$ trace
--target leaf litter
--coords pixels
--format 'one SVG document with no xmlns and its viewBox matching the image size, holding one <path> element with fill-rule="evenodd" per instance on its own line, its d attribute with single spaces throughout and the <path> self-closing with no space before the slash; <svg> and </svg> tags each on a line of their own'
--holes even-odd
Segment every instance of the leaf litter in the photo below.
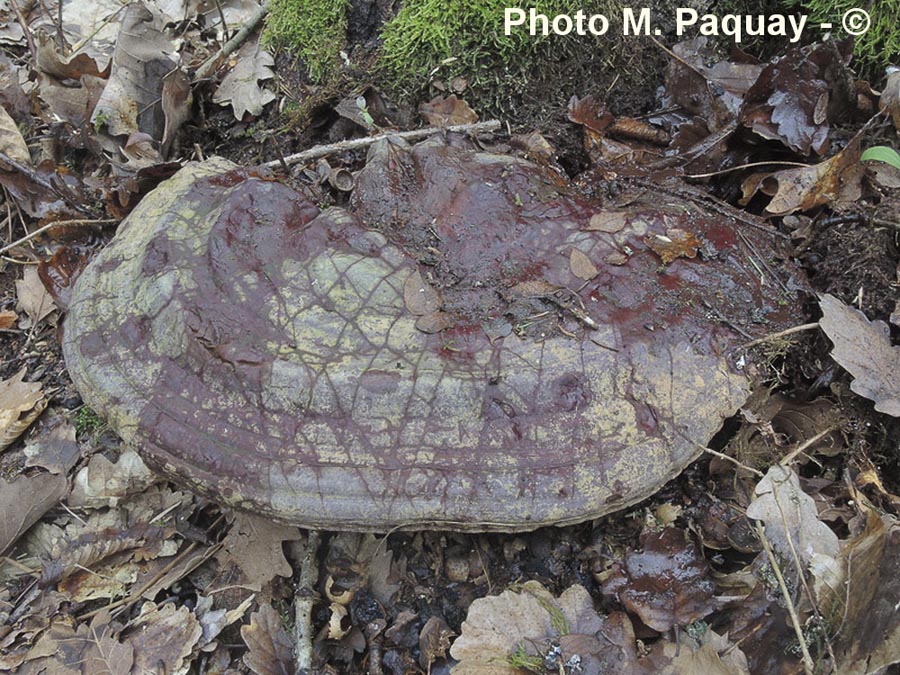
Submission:
<svg viewBox="0 0 900 675">
<path fill-rule="evenodd" d="M 718 518 L 711 517 L 693 477 L 682 479 L 658 499 L 675 510 L 636 508 L 600 527 L 489 537 L 446 533 L 327 538 L 328 578 L 318 582 L 323 602 L 316 626 L 338 619 L 339 632 L 315 636 L 316 658 L 351 669 L 376 658 L 384 672 L 560 672 L 703 672 L 798 672 L 798 640 L 771 568 L 740 512 L 761 521 L 784 573 L 796 583 L 793 601 L 807 646 L 836 672 L 866 672 L 896 663 L 898 650 L 898 525 L 891 512 L 900 502 L 885 491 L 873 464 L 849 462 L 858 415 L 832 415 L 840 380 L 816 390 L 826 405 L 799 397 L 773 403 L 764 414 L 734 420 L 750 444 L 765 444 L 770 464 L 829 428 L 836 428 L 806 450 L 803 470 L 761 464 L 762 478 L 731 464 L 709 464 Z M 0 429 L 5 437 L 2 539 L 6 552 L 0 606 L 2 664 L 22 672 L 185 672 L 202 664 L 245 665 L 254 672 L 281 672 L 294 666 L 293 637 L 286 631 L 299 530 L 219 513 L 214 505 L 159 485 L 131 450 L 111 448 L 74 431 L 71 421 L 32 427 L 49 403 L 55 416 L 65 391 L 33 360 L 7 364 L 0 385 Z M 184 132 L 198 103 L 189 75 L 213 49 L 194 27 L 175 35 L 169 19 L 201 16 L 221 38 L 220 10 L 233 27 L 256 8 L 253 2 L 228 2 L 191 8 L 165 2 L 164 16 L 94 1 L 62 3 L 67 50 L 43 39 L 32 83 L 16 63 L 1 63 L 4 152 L 24 169 L 6 166 L 2 180 L 27 225 L 59 219 L 123 215 L 164 176 L 166 160 L 190 155 Z M 617 119 L 596 94 L 568 111 L 582 125 L 587 156 L 605 173 L 636 164 L 686 174 L 787 156 L 808 166 L 735 174 L 748 205 L 760 204 L 769 216 L 809 215 L 807 241 L 816 242 L 830 214 L 865 207 L 872 194 L 856 138 L 835 153 L 836 128 L 859 111 L 844 88 L 847 72 L 842 47 L 818 46 L 794 50 L 767 64 L 740 53 L 715 57 L 699 42 L 676 44 L 666 87 L 688 114 L 660 113 L 636 136 L 611 131 Z M 852 375 L 851 391 L 873 401 L 876 410 L 894 415 L 894 340 L 881 313 L 853 309 L 855 287 L 844 294 L 820 296 L 821 328 L 833 345 L 832 358 Z M 272 111 L 274 63 L 251 40 L 215 74 L 208 87 L 240 120 Z M 52 340 L 52 315 L 37 276 L 28 271 L 0 308 L 1 328 L 38 344 Z M 64 152 L 86 153 L 86 177 L 74 176 L 24 144 L 34 123 L 50 125 Z M 478 119 L 471 107 L 455 96 L 423 105 L 428 122 L 447 125 Z M 441 293 L 419 278 L 407 301 L 440 334 Z M 574 279 L 589 280 L 599 265 L 627 263 L 628 251 L 595 260 L 573 247 L 565 252 Z M 712 252 L 686 239 L 669 251 L 653 238 L 646 242 L 664 264 Z M 550 135 L 526 143 L 530 155 L 553 167 L 564 151 Z M 626 216 L 604 210 L 583 229 L 613 235 L 626 228 Z M 692 571 L 680 580 L 643 571 L 647 555 Z M 897 125 L 896 74 L 889 78 L 877 103 Z M 349 111 L 362 131 L 376 129 L 362 114 L 376 97 L 367 91 L 364 108 Z M 14 19 L 1 30 L 4 43 L 25 46 Z M 746 133 L 782 146 L 747 149 Z M 36 242 L 39 255 L 53 252 L 57 243 L 52 235 Z M 850 488 L 829 477 L 848 469 Z M 33 100 L 44 103 L 40 118 L 32 118 Z M 881 185 L 886 205 L 892 203 L 890 183 Z M 642 582 L 664 590 L 641 594 Z M 612 195 L 624 214 L 628 198 Z M 153 77 L 134 77 L 144 67 Z"/>
</svg>

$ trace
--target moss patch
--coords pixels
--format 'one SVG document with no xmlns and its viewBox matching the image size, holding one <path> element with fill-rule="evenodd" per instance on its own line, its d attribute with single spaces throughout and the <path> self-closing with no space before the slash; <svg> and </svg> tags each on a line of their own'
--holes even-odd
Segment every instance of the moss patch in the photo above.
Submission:
<svg viewBox="0 0 900 675">
<path fill-rule="evenodd" d="M 346 14 L 347 0 L 271 0 L 263 40 L 268 47 L 288 49 L 300 57 L 306 66 L 311 80 L 317 83 L 326 82 L 336 73 L 340 65 L 340 51 L 345 46 L 347 21 Z"/>
<path fill-rule="evenodd" d="M 842 17 L 846 11 L 857 8 L 865 9 L 871 17 L 871 27 L 867 33 L 856 38 L 854 52 L 857 62 L 857 69 L 863 74 L 876 80 L 883 76 L 885 66 L 891 63 L 896 63 L 900 52 L 900 0 L 874 0 L 869 2 L 857 0 L 791 0 L 790 4 L 796 7 L 801 7 L 810 14 L 810 22 L 814 24 L 825 21 L 832 22 L 835 26 L 835 36 L 841 38 L 846 36 L 840 28 Z"/>
</svg>

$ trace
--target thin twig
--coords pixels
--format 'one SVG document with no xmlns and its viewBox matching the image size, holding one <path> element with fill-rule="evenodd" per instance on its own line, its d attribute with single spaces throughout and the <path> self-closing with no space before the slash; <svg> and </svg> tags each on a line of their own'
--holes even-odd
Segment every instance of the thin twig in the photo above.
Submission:
<svg viewBox="0 0 900 675">
<path fill-rule="evenodd" d="M 747 349 L 758 345 L 767 342 L 791 335 L 797 333 L 818 328 L 819 326 L 818 322 L 814 322 L 796 326 L 782 331 L 766 335 L 746 343 L 739 348 L 743 349 Z"/>
<path fill-rule="evenodd" d="M 776 559 L 771 545 L 766 537 L 762 523 L 758 521 L 755 524 L 756 531 L 768 558 L 779 585 L 801 649 L 804 668 L 807 675 L 813 675 L 815 670 L 814 664 L 806 642 L 797 612 L 783 575 Z"/>
<path fill-rule="evenodd" d="M 268 1 L 262 4 L 235 35 L 223 45 L 221 49 L 203 63 L 196 71 L 194 77 L 195 82 L 211 75 L 218 67 L 224 59 L 238 48 L 249 36 L 259 24 L 268 12 Z"/>
<path fill-rule="evenodd" d="M 758 470 L 751 467 L 730 456 L 703 446 L 703 452 L 734 464 L 740 468 L 753 474 L 759 477 L 763 477 L 765 475 Z"/>
<path fill-rule="evenodd" d="M 294 640 L 295 674 L 300 675 L 307 675 L 311 672 L 313 646 L 312 612 L 316 599 L 315 586 L 319 576 L 318 563 L 318 553 L 320 542 L 320 533 L 315 530 L 309 530 L 307 537 L 305 554 L 300 564 L 300 574 L 294 598 Z"/>
<path fill-rule="evenodd" d="M 832 425 L 803 442 L 787 454 L 779 463 L 783 466 L 788 466 L 797 456 L 828 435 L 839 428 L 837 425 Z"/>
<path fill-rule="evenodd" d="M 17 0 L 10 0 L 10 3 L 16 15 L 30 51 L 32 55 L 32 64 L 36 64 L 38 60 L 37 55 L 37 51 L 35 45 L 33 36 L 27 22 L 26 18 L 18 4 Z"/>
<path fill-rule="evenodd" d="M 272 169 L 277 169 L 282 165 L 282 161 L 289 166 L 294 164 L 303 163 L 338 152 L 364 148 L 386 138 L 398 138 L 410 141 L 423 139 L 440 132 L 479 133 L 493 131 L 499 128 L 502 124 L 497 120 L 490 120 L 471 124 L 455 125 L 445 127 L 433 127 L 401 132 L 388 132 L 370 137 L 352 139 L 331 144 L 317 146 L 308 150 L 265 163 L 262 167 Z"/>
<path fill-rule="evenodd" d="M 0 249 L 0 255 L 14 248 L 31 240 L 52 229 L 63 226 L 75 225 L 98 224 L 109 224 L 119 222 L 114 219 L 74 219 L 72 220 L 64 220 L 51 222 L 31 232 L 25 236 L 7 245 Z"/>
</svg>

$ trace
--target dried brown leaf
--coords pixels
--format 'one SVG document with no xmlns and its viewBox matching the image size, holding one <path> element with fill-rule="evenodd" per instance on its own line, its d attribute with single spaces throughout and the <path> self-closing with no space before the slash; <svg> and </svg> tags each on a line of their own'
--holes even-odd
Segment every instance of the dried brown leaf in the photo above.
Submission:
<svg viewBox="0 0 900 675">
<path fill-rule="evenodd" d="M 0 152 L 6 155 L 12 159 L 23 164 L 31 164 L 31 159 L 29 151 L 23 137 L 14 121 L 5 108 L 0 107 Z M 0 162 L 0 169 L 13 169 Z"/>
<path fill-rule="evenodd" d="M 2 310 L 0 313 L 0 329 L 8 329 L 15 325 L 19 318 L 16 312 L 12 310 Z"/>
<path fill-rule="evenodd" d="M 852 675 L 882 672 L 889 666 L 900 662 L 900 613 L 896 610 L 900 602 L 900 576 L 897 572 L 900 567 L 900 524 L 890 516 L 880 516 L 873 510 L 869 510 L 865 529 L 845 546 L 842 552 L 849 572 L 847 587 L 838 587 L 841 601 L 834 604 L 843 610 L 834 619 L 840 624 L 836 672 Z"/>
<path fill-rule="evenodd" d="M 274 92 L 259 85 L 261 81 L 272 79 L 274 75 L 272 68 L 275 64 L 273 56 L 259 45 L 258 41 L 252 41 L 244 44 L 238 52 L 236 63 L 230 72 L 226 75 L 215 94 L 213 100 L 220 105 L 231 105 L 236 119 L 241 120 L 246 114 L 257 116 L 261 114 L 265 106 L 277 98 Z"/>
<path fill-rule="evenodd" d="M 16 281 L 17 298 L 20 306 L 31 320 L 33 326 L 39 323 L 57 309 L 53 299 L 41 281 L 37 268 L 33 266 L 27 266 L 23 273 L 23 279 Z"/>
<path fill-rule="evenodd" d="M 570 268 L 573 275 L 582 280 L 588 281 L 596 276 L 600 272 L 588 256 L 578 249 L 573 247 L 570 254 Z"/>
<path fill-rule="evenodd" d="M 410 312 L 418 316 L 425 316 L 433 313 L 441 308 L 441 298 L 439 292 L 423 279 L 419 271 L 414 271 L 407 279 L 404 285 L 404 303 Z"/>
<path fill-rule="evenodd" d="M 568 117 L 571 121 L 581 125 L 597 133 L 602 133 L 614 122 L 614 116 L 608 110 L 602 101 L 598 101 L 591 95 L 579 99 L 574 95 L 568 102 Z"/>
<path fill-rule="evenodd" d="M 30 439 L 25 447 L 26 467 L 42 467 L 55 474 L 67 474 L 81 456 L 81 450 L 75 439 L 76 433 L 75 427 L 62 419 L 56 418 L 54 425 L 45 424 L 40 434 Z"/>
<path fill-rule="evenodd" d="M 450 638 L 455 635 L 442 617 L 432 616 L 426 622 L 419 635 L 419 648 L 420 652 L 419 661 L 422 668 L 430 672 L 431 665 L 436 659 L 444 657 L 450 646 Z"/>
<path fill-rule="evenodd" d="M 886 112 L 891 118 L 896 129 L 900 132 L 900 70 L 896 70 L 888 76 L 887 81 L 882 91 L 879 103 L 879 109 Z"/>
<path fill-rule="evenodd" d="M 451 657 L 461 662 L 454 668 L 454 675 L 514 675 L 520 671 L 509 665 L 508 657 L 521 648 L 533 656 L 562 636 L 573 634 L 593 635 L 603 627 L 603 621 L 596 613 L 590 596 L 582 586 L 571 586 L 557 599 L 536 581 L 529 581 L 522 585 L 520 592 L 508 590 L 497 596 L 478 599 L 471 603 L 459 637 L 450 649 Z"/>
<path fill-rule="evenodd" d="M 186 606 L 177 607 L 171 602 L 160 607 L 149 601 L 142 606 L 140 615 L 131 623 L 122 636 L 134 647 L 134 673 L 166 673 L 170 675 L 182 675 L 187 672 L 190 665 L 189 658 L 202 635 L 202 629 L 198 620 Z"/>
<path fill-rule="evenodd" d="M 840 545 L 837 537 L 831 529 L 819 519 L 815 501 L 802 490 L 797 474 L 788 467 L 773 465 L 755 487 L 755 499 L 746 509 L 747 517 L 762 521 L 765 526 L 765 535 L 787 568 L 803 574 L 814 560 L 821 566 L 838 556 Z M 797 570 L 797 562 L 802 569 Z"/>
<path fill-rule="evenodd" d="M 249 650 L 243 657 L 243 662 L 250 670 L 258 675 L 281 675 L 294 671 L 292 645 L 278 614 L 270 605 L 261 605 L 258 611 L 252 614 L 250 624 L 241 628 L 241 635 Z"/>
<path fill-rule="evenodd" d="M 865 168 L 860 161 L 860 137 L 856 137 L 840 152 L 826 161 L 807 167 L 787 169 L 773 173 L 759 181 L 759 176 L 755 179 L 765 192 L 773 196 L 766 208 L 767 212 L 777 215 L 784 215 L 799 211 L 807 211 L 824 204 L 845 203 L 854 203 L 861 196 L 861 179 L 865 172 Z M 745 198 L 755 192 L 755 187 L 744 186 Z"/>
<path fill-rule="evenodd" d="M 27 368 L 22 368 L 17 374 L 6 380 L 0 381 L 0 451 L 4 450 L 24 432 L 45 409 L 47 402 L 40 382 L 23 382 Z"/>
<path fill-rule="evenodd" d="M 668 228 L 665 235 L 656 234 L 645 237 L 644 241 L 662 260 L 662 264 L 667 264 L 680 257 L 695 258 L 702 245 L 694 234 L 679 228 Z"/>
<path fill-rule="evenodd" d="M 478 121 L 478 116 L 463 99 L 459 99 L 453 94 L 446 98 L 439 96 L 419 106 L 419 112 L 428 124 L 435 126 L 449 126 L 474 123 Z"/>
<path fill-rule="evenodd" d="M 218 557 L 224 565 L 233 564 L 242 572 L 246 580 L 244 585 L 254 590 L 259 590 L 276 576 L 290 577 L 292 573 L 291 567 L 284 555 L 281 542 L 301 540 L 301 536 L 298 528 L 275 523 L 267 519 L 244 513 L 238 513 L 227 536 L 223 542 L 223 548 Z"/>
<path fill-rule="evenodd" d="M 74 479 L 72 493 L 68 500 L 69 505 L 74 507 L 97 508 L 105 506 L 115 507 L 122 498 L 142 492 L 159 479 L 157 474 L 149 469 L 137 453 L 130 449 L 123 452 L 114 463 L 101 454 L 94 455 L 86 466 L 79 470 Z"/>
<path fill-rule="evenodd" d="M 598 231 L 608 233 L 615 233 L 621 231 L 626 225 L 628 214 L 624 212 L 612 211 L 602 211 L 593 215 L 590 220 L 589 224 L 585 229 L 589 231 Z"/>
<path fill-rule="evenodd" d="M 832 358 L 854 377 L 851 388 L 856 393 L 874 401 L 876 410 L 900 418 L 900 387 L 896 375 L 900 370 L 900 348 L 891 344 L 889 327 L 883 321 L 871 321 L 860 311 L 846 305 L 832 295 L 824 294 L 819 300 L 823 315 L 819 325 L 833 343 Z"/>
<path fill-rule="evenodd" d="M 181 68 L 177 68 L 164 76 L 162 82 L 161 103 L 165 119 L 164 132 L 161 142 L 161 155 L 165 158 L 170 157 L 170 151 L 176 135 L 181 126 L 190 118 L 193 99 L 190 76 Z"/>
<path fill-rule="evenodd" d="M 93 126 L 105 126 L 105 131 L 111 136 L 127 136 L 138 131 L 146 132 L 159 141 L 163 136 L 165 121 L 161 104 L 162 78 L 176 67 L 177 44 L 165 34 L 166 17 L 156 6 L 140 3 L 134 3 L 127 6 L 122 17 L 113 57 L 110 77 L 91 117 Z"/>
<path fill-rule="evenodd" d="M 47 473 L 41 473 L 33 476 L 20 475 L 10 482 L 4 481 L 0 482 L 0 556 L 4 553 L 21 535 L 40 519 L 45 512 L 52 507 L 65 495 L 67 484 L 64 476 Z"/>
</svg>

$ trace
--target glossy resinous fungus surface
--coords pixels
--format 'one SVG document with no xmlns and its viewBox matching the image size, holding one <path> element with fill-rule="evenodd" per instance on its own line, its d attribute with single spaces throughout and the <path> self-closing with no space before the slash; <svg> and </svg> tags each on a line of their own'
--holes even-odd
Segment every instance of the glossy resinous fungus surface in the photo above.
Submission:
<svg viewBox="0 0 900 675">
<path fill-rule="evenodd" d="M 733 347 L 746 340 L 733 327 L 758 335 L 793 323 L 775 279 L 764 279 L 751 256 L 774 256 L 768 236 L 749 229 L 739 237 L 736 223 L 669 196 L 649 195 L 617 211 L 581 198 L 556 172 L 510 156 L 478 152 L 461 139 L 407 145 L 387 140 L 372 147 L 348 209 L 319 209 L 283 183 L 260 178 L 220 158 L 188 165 L 146 197 L 77 281 L 65 327 L 64 350 L 68 368 L 84 399 L 159 470 L 216 501 L 300 525 L 336 529 L 385 530 L 396 526 L 508 531 L 577 522 L 626 507 L 648 496 L 690 463 L 748 396 L 748 378 L 729 363 Z M 685 238 L 695 246 L 663 265 L 656 244 Z"/>
</svg>

